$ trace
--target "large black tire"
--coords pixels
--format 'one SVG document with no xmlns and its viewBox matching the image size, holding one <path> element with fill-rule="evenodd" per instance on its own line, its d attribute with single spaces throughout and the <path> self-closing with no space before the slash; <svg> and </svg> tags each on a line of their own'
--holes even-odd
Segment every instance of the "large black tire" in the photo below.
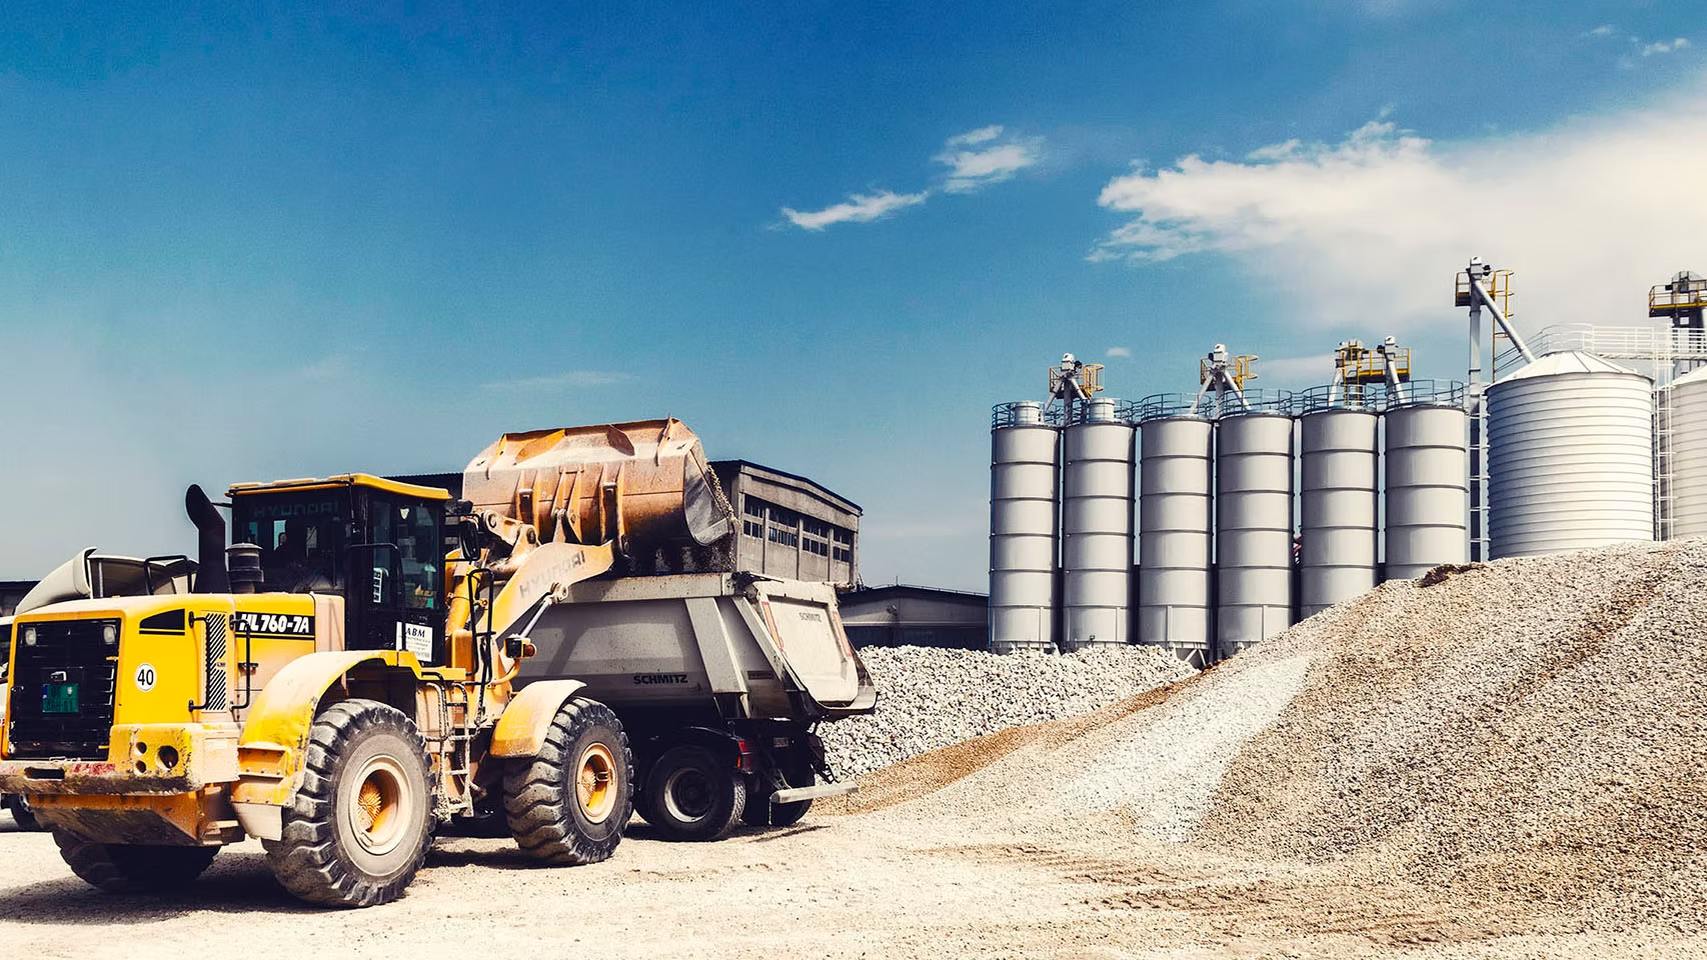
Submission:
<svg viewBox="0 0 1707 960">
<path fill-rule="evenodd" d="M 26 797 L 19 795 L 5 795 L 4 800 L 4 806 L 11 814 L 20 830 L 31 832 L 38 832 L 45 829 L 39 822 L 29 805 Z"/>
<path fill-rule="evenodd" d="M 397 709 L 376 701 L 352 698 L 326 709 L 311 727 L 303 784 L 283 814 L 282 840 L 263 842 L 274 874 L 287 891 L 308 902 L 332 906 L 366 907 L 400 898 L 424 861 L 431 843 L 434 812 L 424 743 L 411 719 Z"/>
<path fill-rule="evenodd" d="M 181 889 L 191 883 L 205 871 L 221 847 L 159 846 L 108 844 L 88 841 L 56 828 L 53 835 L 62 857 L 76 876 L 103 892 L 119 894 L 165 892 Z"/>
<path fill-rule="evenodd" d="M 633 810 L 633 760 L 629 742 L 617 717 L 605 704 L 582 698 L 572 698 L 559 709 L 538 756 L 508 761 L 504 772 L 503 805 L 510 832 L 525 855 L 539 862 L 557 865 L 577 865 L 605 861 L 616 851 Z"/>
<path fill-rule="evenodd" d="M 707 841 L 723 838 L 741 820 L 748 800 L 747 777 L 739 773 L 730 761 L 703 747 L 683 745 L 666 750 L 653 765 L 646 779 L 642 816 L 668 840 Z"/>
</svg>

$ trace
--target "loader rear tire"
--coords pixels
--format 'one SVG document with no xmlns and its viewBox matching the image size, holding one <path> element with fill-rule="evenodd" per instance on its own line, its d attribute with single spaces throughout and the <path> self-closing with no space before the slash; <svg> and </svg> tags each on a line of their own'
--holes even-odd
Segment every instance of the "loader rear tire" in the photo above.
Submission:
<svg viewBox="0 0 1707 960">
<path fill-rule="evenodd" d="M 219 851 L 220 847 L 157 846 L 110 844 L 88 841 L 56 828 L 53 835 L 62 857 L 76 876 L 103 892 L 125 894 L 174 891 L 189 885 L 205 871 Z"/>
<path fill-rule="evenodd" d="M 742 818 L 748 799 L 747 777 L 739 773 L 731 762 L 700 746 L 677 746 L 663 752 L 647 775 L 642 816 L 668 840 L 707 841 L 723 838 Z"/>
<path fill-rule="evenodd" d="M 400 898 L 424 861 L 431 843 L 434 818 L 425 745 L 412 720 L 396 708 L 373 700 L 353 699 L 335 704 L 320 714 L 310 731 L 303 782 L 291 804 L 283 810 L 282 840 L 263 841 L 274 875 L 285 889 L 304 901 L 329 906 L 366 907 Z"/>
<path fill-rule="evenodd" d="M 29 804 L 27 798 L 21 795 L 6 795 L 4 799 L 4 806 L 11 814 L 16 824 L 21 831 L 32 832 L 38 832 L 45 829 L 39 822 Z"/>
<path fill-rule="evenodd" d="M 508 760 L 503 777 L 503 806 L 511 834 L 526 857 L 545 864 L 578 865 L 608 860 L 620 843 L 633 810 L 633 760 L 629 742 L 617 717 L 605 704 L 583 698 L 572 698 L 560 708 L 536 757 Z"/>
</svg>

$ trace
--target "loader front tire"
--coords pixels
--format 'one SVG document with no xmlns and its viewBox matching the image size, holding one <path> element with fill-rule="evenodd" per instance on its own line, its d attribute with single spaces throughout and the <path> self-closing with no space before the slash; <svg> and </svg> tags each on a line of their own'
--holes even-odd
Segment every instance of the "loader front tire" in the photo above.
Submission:
<svg viewBox="0 0 1707 960">
<path fill-rule="evenodd" d="M 283 810 L 282 839 L 263 842 L 275 877 L 286 890 L 304 901 L 331 906 L 366 907 L 400 898 L 424 861 L 431 842 L 434 815 L 424 743 L 411 719 L 395 708 L 373 700 L 353 699 L 334 704 L 316 719 L 310 731 L 303 782 L 291 804 Z"/>
<path fill-rule="evenodd" d="M 617 717 L 605 704 L 583 698 L 572 698 L 559 709 L 537 756 L 508 760 L 503 775 L 503 807 L 511 834 L 526 857 L 545 864 L 576 865 L 605 861 L 616 851 L 633 810 L 633 761 L 629 742 Z"/>
<path fill-rule="evenodd" d="M 707 841 L 723 838 L 742 818 L 748 799 L 747 778 L 738 772 L 730 761 L 700 746 L 682 745 L 666 750 L 653 765 L 647 776 L 642 816 L 668 840 Z"/>
<path fill-rule="evenodd" d="M 220 847 L 158 846 L 111 844 L 89 841 L 55 828 L 53 835 L 62 857 L 75 875 L 89 884 L 107 893 L 126 894 L 175 891 L 189 885 L 205 871 L 219 851 Z"/>
</svg>

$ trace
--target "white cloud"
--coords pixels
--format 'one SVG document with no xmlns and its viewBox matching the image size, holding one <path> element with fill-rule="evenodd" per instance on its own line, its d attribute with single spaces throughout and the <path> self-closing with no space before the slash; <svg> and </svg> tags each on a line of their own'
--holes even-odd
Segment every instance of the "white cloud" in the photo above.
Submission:
<svg viewBox="0 0 1707 960">
<path fill-rule="evenodd" d="M 1690 41 L 1683 37 L 1678 37 L 1668 41 L 1659 41 L 1646 44 L 1640 49 L 1643 57 L 1667 54 L 1685 49 L 1690 46 Z"/>
<path fill-rule="evenodd" d="M 1112 346 L 1107 349 L 1106 355 L 1111 358 L 1129 358 L 1133 355 L 1130 347 L 1120 346 Z"/>
<path fill-rule="evenodd" d="M 1003 125 L 989 125 L 951 137 L 945 143 L 945 147 L 950 148 L 972 146 L 988 142 L 997 138 L 1003 133 L 1004 129 Z"/>
<path fill-rule="evenodd" d="M 899 194 L 885 189 L 869 194 L 851 194 L 848 200 L 816 211 L 801 211 L 786 207 L 782 209 L 783 216 L 793 224 L 806 230 L 817 231 L 838 223 L 851 222 L 861 223 L 876 220 L 908 207 L 923 203 L 928 197 L 928 191 L 908 194 Z"/>
<path fill-rule="evenodd" d="M 951 137 L 945 142 L 944 149 L 933 159 L 949 168 L 943 189 L 955 193 L 968 192 L 1012 178 L 1017 172 L 1038 163 L 1042 157 L 1042 138 L 1024 138 L 1004 137 L 1004 127 L 993 125 Z"/>
<path fill-rule="evenodd" d="M 1161 261 L 1201 253 L 1218 253 L 1239 262 L 1293 305 L 1293 316 L 1321 326 L 1376 312 L 1390 328 L 1451 322 L 1450 278 L 1474 254 L 1517 272 L 1515 312 L 1525 330 L 1557 322 L 1639 323 L 1645 315 L 1644 291 L 1680 268 L 1704 269 L 1701 223 L 1707 222 L 1707 192 L 1677 189 L 1698 179 L 1707 144 L 1707 84 L 1697 82 L 1663 102 L 1531 134 L 1438 144 L 1385 121 L 1368 124 L 1336 143 L 1279 144 L 1256 152 L 1257 159 L 1218 162 L 1191 155 L 1160 171 L 1139 170 L 1110 180 L 1099 196 L 1101 206 L 1131 216 L 1093 248 L 1091 260 Z"/>
<path fill-rule="evenodd" d="M 544 375 L 488 382 L 482 385 L 482 389 L 494 392 L 547 392 L 554 390 L 614 385 L 631 379 L 631 375 L 622 371 L 587 369 L 579 369 Z"/>
<path fill-rule="evenodd" d="M 1601 24 L 1585 32 L 1584 36 L 1595 37 L 1599 38 L 1610 37 L 1616 33 L 1616 28 L 1610 24 Z"/>
</svg>

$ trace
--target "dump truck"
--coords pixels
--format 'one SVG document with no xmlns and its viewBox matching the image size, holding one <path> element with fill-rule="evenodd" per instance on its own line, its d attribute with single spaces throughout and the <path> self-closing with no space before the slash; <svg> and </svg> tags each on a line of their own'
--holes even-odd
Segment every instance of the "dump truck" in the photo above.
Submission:
<svg viewBox="0 0 1707 960">
<path fill-rule="evenodd" d="M 801 819 L 816 798 L 849 792 L 853 785 L 834 782 L 815 730 L 818 724 L 872 711 L 877 691 L 843 630 L 832 585 L 746 575 L 735 570 L 735 515 L 710 472 L 687 485 L 686 520 L 698 535 L 645 538 L 660 548 L 623 550 L 619 575 L 582 580 L 567 587 L 561 601 L 539 611 L 526 630 L 538 653 L 519 664 L 519 687 L 574 678 L 590 696 L 611 707 L 630 735 L 636 762 L 635 802 L 640 815 L 666 839 L 709 840 L 722 837 L 738 824 L 788 826 Z M 620 425 L 507 434 L 466 465 L 458 491 L 477 513 L 523 519 L 548 535 L 579 539 L 597 518 L 593 491 L 614 482 L 627 485 L 630 504 L 644 495 L 634 479 L 592 474 L 588 464 L 623 464 L 651 457 L 651 432 Z M 631 538 L 642 531 L 631 529 L 610 535 Z"/>
<path fill-rule="evenodd" d="M 228 548 L 223 514 L 197 486 L 185 495 L 199 547 L 184 592 L 63 599 L 15 616 L 4 736 L 0 738 L 0 792 L 25 796 L 75 874 L 104 891 L 132 891 L 181 885 L 198 877 L 225 845 L 258 837 L 280 885 L 305 901 L 364 907 L 400 897 L 423 862 L 436 826 L 497 808 L 524 854 L 549 864 L 603 861 L 614 853 L 632 809 L 633 761 L 627 736 L 611 708 L 584 695 L 581 682 L 563 676 L 516 687 L 519 667 L 536 649 L 527 632 L 580 580 L 702 552 L 731 533 L 734 513 L 718 492 L 696 435 L 677 420 L 656 420 L 591 429 L 601 442 L 583 445 L 572 430 L 528 434 L 525 449 L 580 451 L 545 492 L 517 471 L 487 471 L 512 481 L 510 502 L 479 507 L 438 490 L 361 473 L 231 486 L 233 541 Z"/>
</svg>

